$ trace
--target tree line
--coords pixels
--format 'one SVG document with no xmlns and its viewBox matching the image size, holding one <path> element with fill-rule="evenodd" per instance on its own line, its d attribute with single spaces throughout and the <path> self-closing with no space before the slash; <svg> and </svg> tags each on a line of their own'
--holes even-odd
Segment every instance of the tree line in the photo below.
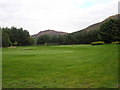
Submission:
<svg viewBox="0 0 120 90">
<path fill-rule="evenodd" d="M 2 45 L 3 47 L 14 46 L 25 46 L 32 45 L 36 44 L 34 43 L 35 41 L 37 45 L 42 45 L 40 44 L 45 45 L 45 44 L 48 45 L 63 45 L 80 44 L 90 44 L 91 42 L 100 41 L 104 41 L 106 43 L 110 43 L 114 41 L 120 41 L 120 20 L 111 19 L 107 21 L 101 25 L 99 29 L 95 30 L 87 31 L 83 30 L 76 32 L 61 36 L 62 35 L 57 35 L 51 36 L 47 35 L 43 35 L 39 37 L 38 37 L 36 41 L 32 38 L 30 36 L 28 31 L 26 30 L 21 29 L 23 28 L 10 27 L 12 28 L 0 28 L 1 31 L 2 29 Z"/>
<path fill-rule="evenodd" d="M 84 30 L 72 33 L 62 36 L 50 36 L 46 35 L 40 36 L 37 40 L 37 44 L 46 44 L 44 43 L 51 44 L 65 45 L 78 44 L 89 44 L 96 41 L 104 41 L 106 43 L 110 43 L 116 41 L 120 41 L 120 20 L 112 19 L 111 19 L 107 21 L 101 25 L 99 29 L 95 30 L 87 31 Z"/>
<path fill-rule="evenodd" d="M 55 36 L 43 35 L 41 36 L 37 39 L 36 44 L 43 44 L 58 45 L 64 45 L 79 44 L 88 44 L 94 41 L 97 41 L 98 40 L 97 36 L 98 37 L 99 30 L 96 30 L 92 31 L 81 31 L 80 33 L 76 32 L 78 33 L 73 33 L 61 36 L 59 34 L 58 36 L 54 35 Z"/>
<path fill-rule="evenodd" d="M 19 28 L 13 27 L 10 28 L 6 27 L 4 28 L 0 28 L 0 29 L 2 32 L 2 45 L 3 47 L 14 46 L 26 46 L 31 45 L 35 42 L 34 41 L 30 36 L 28 31 L 27 30 L 23 30 L 23 28 Z"/>
</svg>

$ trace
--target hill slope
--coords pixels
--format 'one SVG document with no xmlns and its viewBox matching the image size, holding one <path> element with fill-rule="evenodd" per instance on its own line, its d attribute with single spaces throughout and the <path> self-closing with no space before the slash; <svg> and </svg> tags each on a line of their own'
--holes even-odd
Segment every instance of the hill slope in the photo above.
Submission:
<svg viewBox="0 0 120 90">
<path fill-rule="evenodd" d="M 43 35 L 47 35 L 51 36 L 56 35 L 64 35 L 68 33 L 64 32 L 61 32 L 53 30 L 44 30 L 46 31 L 41 31 L 37 34 L 31 36 L 34 38 L 36 38 Z"/>
<path fill-rule="evenodd" d="M 109 17 L 103 21 L 89 26 L 87 28 L 83 29 L 82 28 L 82 32 L 83 30 L 88 31 L 95 30 L 99 29 L 102 24 L 111 19 L 118 19 L 120 16 L 120 14 L 116 14 L 118 15 L 114 15 Z M 78 30 L 78 32 L 79 32 L 79 31 Z M 81 30 L 80 30 L 80 31 L 81 31 Z"/>
<path fill-rule="evenodd" d="M 91 25 L 84 29 L 80 30 L 76 32 L 72 32 L 75 33 L 83 31 L 88 31 L 95 30 L 99 29 L 101 25 L 110 19 L 118 19 L 120 16 L 120 14 L 116 14 L 118 15 L 114 15 L 109 17 L 101 22 Z M 44 30 L 46 31 L 41 31 L 37 34 L 32 35 L 31 37 L 36 38 L 37 38 L 42 35 L 51 35 L 49 36 L 58 35 L 64 35 L 69 33 L 65 32 L 61 32 L 53 30 Z"/>
</svg>

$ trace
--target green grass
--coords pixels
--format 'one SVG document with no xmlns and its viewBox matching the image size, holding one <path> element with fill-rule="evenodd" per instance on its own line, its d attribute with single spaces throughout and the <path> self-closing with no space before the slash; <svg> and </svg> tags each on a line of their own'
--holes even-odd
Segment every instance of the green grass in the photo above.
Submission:
<svg viewBox="0 0 120 90">
<path fill-rule="evenodd" d="M 2 87 L 2 48 L 0 48 L 0 90 Z"/>
<path fill-rule="evenodd" d="M 89 45 L 63 45 L 59 46 L 41 46 L 27 47 L 7 48 L 3 48 L 3 88 L 116 88 L 118 84 L 118 45 L 99 45 L 95 46 Z"/>
</svg>

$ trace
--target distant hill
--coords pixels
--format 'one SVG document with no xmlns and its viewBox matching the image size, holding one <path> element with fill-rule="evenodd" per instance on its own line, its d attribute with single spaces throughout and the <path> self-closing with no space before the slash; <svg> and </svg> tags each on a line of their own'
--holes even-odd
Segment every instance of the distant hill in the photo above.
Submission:
<svg viewBox="0 0 120 90">
<path fill-rule="evenodd" d="M 91 25 L 84 29 L 74 32 L 72 33 L 75 33 L 83 31 L 88 31 L 95 30 L 99 29 L 102 24 L 111 19 L 118 19 L 120 16 L 120 14 L 116 14 L 118 15 L 114 15 L 109 17 L 101 22 Z M 64 35 L 69 33 L 65 32 L 61 32 L 53 30 L 44 30 L 46 31 L 41 31 L 37 34 L 32 35 L 32 36 L 30 37 L 37 38 L 42 35 L 51 35 L 49 36 L 58 35 Z"/>
<path fill-rule="evenodd" d="M 91 25 L 84 29 L 80 30 L 81 31 L 88 31 L 95 30 L 99 29 L 102 24 L 111 19 L 118 19 L 120 16 L 120 14 L 116 14 L 118 15 L 114 15 L 109 17 L 101 22 Z M 78 30 L 77 32 L 79 32 Z"/>
<path fill-rule="evenodd" d="M 36 38 L 40 37 L 38 36 L 47 35 L 51 36 L 58 35 L 62 35 L 69 34 L 67 32 L 63 32 L 52 30 L 44 30 L 46 31 L 41 31 L 37 34 L 32 35 L 31 37 Z"/>
</svg>

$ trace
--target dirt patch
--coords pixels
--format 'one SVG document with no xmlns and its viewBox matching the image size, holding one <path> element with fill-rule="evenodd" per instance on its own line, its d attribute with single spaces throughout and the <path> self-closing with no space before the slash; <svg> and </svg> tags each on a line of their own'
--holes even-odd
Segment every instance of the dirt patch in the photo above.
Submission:
<svg viewBox="0 0 120 90">
<path fill-rule="evenodd" d="M 16 46 L 9 46 L 11 47 L 7 47 L 10 48 L 16 48 Z"/>
</svg>

